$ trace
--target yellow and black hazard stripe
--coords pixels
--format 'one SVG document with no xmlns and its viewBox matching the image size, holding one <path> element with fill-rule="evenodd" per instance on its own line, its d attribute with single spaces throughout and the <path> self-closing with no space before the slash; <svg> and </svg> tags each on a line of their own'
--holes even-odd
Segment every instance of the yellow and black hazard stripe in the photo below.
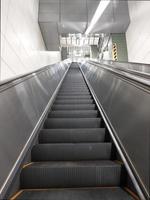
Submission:
<svg viewBox="0 0 150 200">
<path fill-rule="evenodd" d="M 117 48 L 117 44 L 115 43 L 113 43 L 112 48 L 112 56 L 113 60 L 118 61 Z"/>
</svg>

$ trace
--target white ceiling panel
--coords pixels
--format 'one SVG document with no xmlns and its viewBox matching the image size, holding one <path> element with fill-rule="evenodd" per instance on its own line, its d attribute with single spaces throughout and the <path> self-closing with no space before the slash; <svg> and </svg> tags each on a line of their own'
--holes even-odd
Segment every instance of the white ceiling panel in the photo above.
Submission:
<svg viewBox="0 0 150 200">
<path fill-rule="evenodd" d="M 39 21 L 42 22 L 59 22 L 59 1 L 55 1 L 57 2 L 46 2 L 40 3 L 39 8 Z"/>
<path fill-rule="evenodd" d="M 75 1 L 69 0 L 61 0 L 61 22 L 68 22 L 68 20 L 74 22 L 86 22 L 87 18 L 87 17 L 86 0 L 73 0 Z"/>
<path fill-rule="evenodd" d="M 99 4 L 99 0 L 87 0 L 87 4 L 88 16 L 88 22 L 90 22 L 91 21 L 96 9 L 97 9 L 97 8 Z"/>
<path fill-rule="evenodd" d="M 59 0 L 41 0 L 38 2 L 43 3 L 54 3 L 52 2 L 56 3 L 59 3 L 61 1 Z"/>
<path fill-rule="evenodd" d="M 39 21 L 44 39 L 47 46 L 50 50 L 50 45 L 52 45 L 53 50 L 56 43 L 56 49 L 58 48 L 59 38 L 58 36 L 70 33 L 84 33 L 92 18 L 99 4 L 100 0 L 40 0 L 39 13 Z M 113 0 L 107 8 L 91 33 L 120 33 L 125 32 L 130 22 L 127 1 L 125 0 Z"/>
<path fill-rule="evenodd" d="M 51 12 L 47 13 L 49 12 L 44 13 L 40 12 L 42 13 L 39 13 L 39 20 L 40 24 L 42 22 L 59 22 L 59 14 Z"/>
<path fill-rule="evenodd" d="M 86 24 L 88 23 L 84 22 L 64 22 L 60 24 L 59 25 L 59 33 L 63 34 L 74 33 L 82 33 L 84 32 L 86 28 Z"/>
<path fill-rule="evenodd" d="M 115 0 L 117 1 L 112 1 L 104 12 L 102 16 L 96 25 L 93 30 L 93 33 L 121 33 L 125 32 L 130 22 L 129 14 L 128 10 L 128 6 L 127 1 L 125 1 L 119 0 L 121 1 Z"/>
<path fill-rule="evenodd" d="M 51 22 L 49 23 L 40 23 L 41 30 L 44 40 L 45 43 L 48 50 L 54 51 L 58 51 L 59 49 L 59 38 L 58 27 L 57 23 Z"/>
</svg>

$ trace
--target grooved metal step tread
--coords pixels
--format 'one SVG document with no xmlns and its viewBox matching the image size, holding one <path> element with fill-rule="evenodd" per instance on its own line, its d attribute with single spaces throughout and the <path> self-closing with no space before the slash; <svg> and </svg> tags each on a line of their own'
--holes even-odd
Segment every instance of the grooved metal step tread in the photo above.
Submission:
<svg viewBox="0 0 150 200">
<path fill-rule="evenodd" d="M 62 88 L 58 91 L 63 92 L 89 92 L 88 88 L 78 88 L 76 89 L 72 87 L 73 88 L 67 88 L 69 89 L 65 88 Z"/>
<path fill-rule="evenodd" d="M 80 88 L 74 89 L 76 88 L 69 88 L 71 89 L 67 88 L 69 89 L 65 88 L 63 88 L 58 91 L 60 92 L 89 92 L 88 88 Z"/>
<path fill-rule="evenodd" d="M 79 87 L 72 86 L 68 87 L 63 87 L 63 85 L 60 89 L 60 91 L 75 91 L 73 90 L 77 91 L 81 91 L 79 90 L 83 91 L 86 90 L 84 91 L 89 91 L 89 90 L 87 86 L 79 86 L 81 87 L 77 86 Z"/>
<path fill-rule="evenodd" d="M 72 128 L 70 129 L 75 128 L 100 128 L 101 123 L 101 119 L 99 118 L 48 118 L 50 119 L 46 119 L 44 126 L 44 128 Z"/>
<path fill-rule="evenodd" d="M 68 81 L 68 83 L 65 79 L 64 81 L 61 88 L 69 88 L 76 87 L 74 88 L 78 87 L 76 88 L 80 87 L 78 88 L 86 87 L 87 89 L 87 86 L 85 82 L 79 82 L 81 83 L 75 82 L 73 83 L 72 81 Z"/>
<path fill-rule="evenodd" d="M 88 104 L 93 103 L 93 100 L 91 99 L 75 99 L 77 100 L 73 99 L 68 99 L 70 100 L 57 100 L 56 99 L 55 104 Z"/>
<path fill-rule="evenodd" d="M 83 128 L 85 129 L 45 129 L 41 130 L 40 134 L 39 135 L 39 142 L 42 143 L 65 143 L 70 142 L 74 143 L 85 142 L 103 142 L 105 138 L 105 129 L 103 128 L 94 128 L 89 129 Z"/>
<path fill-rule="evenodd" d="M 70 96 L 74 96 L 75 95 L 79 96 L 90 95 L 90 92 L 59 92 L 59 95 Z"/>
<path fill-rule="evenodd" d="M 64 95 L 58 95 L 56 99 L 56 100 L 60 99 L 58 100 L 63 99 L 65 100 L 66 98 L 67 100 L 72 99 L 92 99 L 92 96 L 90 95 L 77 96 L 77 95 L 70 96 Z"/>
<path fill-rule="evenodd" d="M 38 188 L 61 187 L 87 187 L 108 186 L 119 186 L 120 184 L 121 169 L 121 165 L 111 161 L 77 161 L 71 162 L 67 161 L 56 161 L 58 162 L 50 161 L 52 162 L 48 162 L 34 163 L 22 169 L 21 176 L 20 175 L 21 188 Z"/>
<path fill-rule="evenodd" d="M 55 103 L 52 107 L 52 110 L 95 110 L 96 106 L 95 104 L 70 104 L 72 105 L 68 104 L 63 104 L 65 105 L 61 104 L 60 105 L 56 104 L 55 106 Z"/>
<path fill-rule="evenodd" d="M 23 190 L 20 194 L 16 199 L 17 200 L 49 200 L 47 199 L 56 200 L 133 200 L 133 198 L 125 191 L 122 188 L 118 187 L 100 187 L 96 188 L 72 188 L 54 189 L 34 190 Z"/>
<path fill-rule="evenodd" d="M 105 128 L 101 128 L 101 119 L 95 103 L 89 89 L 77 64 L 73 62 L 63 82 L 50 112 L 39 135 L 39 143 L 34 145 L 31 151 L 31 163 L 23 167 L 20 176 L 20 185 L 21 189 L 26 189 L 15 199 L 22 200 L 45 200 L 49 199 L 56 200 L 133 200 L 129 194 L 119 187 L 122 183 L 122 178 L 124 171 L 124 167 L 118 162 L 112 162 L 112 143 L 106 140 Z"/>
<path fill-rule="evenodd" d="M 65 143 L 61 144 L 39 144 L 35 145 L 32 149 L 31 156 L 32 154 L 32 161 L 36 162 L 49 161 L 71 161 L 90 160 L 109 160 L 111 156 L 111 147 L 112 147 L 111 143 L 84 143 L 74 144 Z"/>
<path fill-rule="evenodd" d="M 68 111 L 61 110 L 57 110 L 55 111 L 51 111 L 48 116 L 50 118 L 62 118 L 60 117 L 68 118 L 72 117 L 70 118 L 78 118 L 76 117 L 83 118 L 81 117 L 86 118 L 91 118 L 95 117 L 94 118 L 98 117 L 98 111 L 96 110 L 66 110 Z"/>
<path fill-rule="evenodd" d="M 78 89 L 85 90 L 89 90 L 87 86 L 85 84 L 81 86 L 76 86 L 74 85 L 70 86 L 72 85 L 67 86 L 63 86 L 62 84 L 62 87 L 59 89 L 62 90 L 67 90 Z"/>
</svg>

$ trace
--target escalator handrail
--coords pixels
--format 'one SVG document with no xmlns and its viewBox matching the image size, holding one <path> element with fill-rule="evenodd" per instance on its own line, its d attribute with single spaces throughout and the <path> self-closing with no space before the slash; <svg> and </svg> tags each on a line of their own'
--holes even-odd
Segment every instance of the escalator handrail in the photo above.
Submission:
<svg viewBox="0 0 150 200">
<path fill-rule="evenodd" d="M 106 61 L 102 62 L 98 62 L 91 60 L 93 62 L 100 64 L 105 65 L 118 70 L 127 72 L 138 76 L 143 78 L 150 79 L 150 73 L 144 72 L 139 70 L 131 69 L 130 69 L 126 67 L 119 66 L 115 66 L 115 65 L 117 62 L 109 61 L 110 62 L 112 63 L 104 63 L 108 61 Z M 142 64 L 130 63 L 129 63 L 127 64 L 133 65 L 141 65 L 142 67 Z M 149 67 L 150 70 L 150 65 L 146 64 L 146 66 L 144 63 L 144 67 L 145 66 Z M 125 65 L 128 63 L 122 62 L 123 63 L 119 62 L 117 63 L 121 64 L 124 63 Z"/>
<path fill-rule="evenodd" d="M 106 113 L 96 95 L 91 85 L 87 79 L 82 69 L 82 67 L 80 67 L 81 71 L 88 86 L 94 99 L 102 117 L 110 134 L 113 141 L 121 157 L 132 180 L 136 189 L 141 200 L 145 200 L 149 198 L 149 195 L 146 190 L 143 183 L 137 173 L 134 166 L 129 157 L 125 149 L 122 144 L 122 143 L 117 135 L 117 134 L 110 121 Z"/>
<path fill-rule="evenodd" d="M 137 76 L 137 71 L 135 74 L 135 71 L 127 70 L 126 71 L 121 69 L 118 69 L 109 65 L 99 63 L 92 61 L 88 61 L 89 64 L 92 64 L 96 66 L 100 67 L 113 73 L 119 76 L 123 76 L 122 77 L 127 79 L 133 82 L 135 82 L 143 86 L 144 88 L 144 86 L 148 87 L 146 89 L 150 88 L 150 75 L 146 73 L 144 74 L 146 74 L 145 77 L 143 73 L 141 75 L 140 71 Z M 142 77 L 144 76 L 144 78 Z"/>
<path fill-rule="evenodd" d="M 136 66 L 144 66 L 150 68 L 150 64 L 146 63 L 130 62 L 122 61 L 106 60 L 102 60 L 102 61 L 107 62 L 109 62 L 113 64 L 122 64 Z M 138 70 L 137 69 L 137 71 L 138 71 Z"/>
<path fill-rule="evenodd" d="M 45 66 L 36 70 L 31 71 L 27 73 L 21 74 L 9 79 L 3 80 L 5 81 L 0 81 L 0 87 L 8 84 L 10 85 L 11 84 L 14 82 L 18 82 L 16 83 L 20 82 L 18 83 L 23 82 L 21 81 L 25 79 L 23 78 L 28 78 L 32 76 L 34 76 L 40 73 L 49 69 L 49 67 L 53 66 L 51 65 L 47 65 L 49 66 Z"/>
<path fill-rule="evenodd" d="M 29 72 L 27 73 L 21 74 L 12 78 L 4 80 L 5 81 L 0 81 L 0 92 L 1 92 L 22 82 L 28 79 L 38 75 L 39 74 L 50 69 L 50 67 L 54 66 L 55 65 L 63 63 L 63 64 L 67 64 L 71 63 L 68 61 L 68 63 L 65 59 L 65 61 L 61 61 L 57 63 L 51 64 L 40 68 Z"/>
</svg>

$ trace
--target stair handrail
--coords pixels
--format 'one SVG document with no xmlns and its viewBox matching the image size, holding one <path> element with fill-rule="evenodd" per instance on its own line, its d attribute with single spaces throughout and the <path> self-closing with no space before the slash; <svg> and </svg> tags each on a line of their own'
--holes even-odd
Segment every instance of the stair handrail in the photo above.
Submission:
<svg viewBox="0 0 150 200">
<path fill-rule="evenodd" d="M 81 71 L 86 82 L 91 92 L 97 106 L 98 110 L 99 110 L 102 117 L 110 134 L 113 141 L 122 159 L 124 164 L 125 164 L 127 170 L 133 182 L 137 192 L 141 200 L 144 200 L 149 199 L 149 195 L 145 189 L 144 185 L 143 185 L 141 180 L 137 174 L 135 168 L 134 168 L 132 163 L 129 158 L 127 153 L 126 153 L 125 149 L 122 144 L 122 143 L 116 133 L 116 132 L 111 123 L 102 105 L 98 99 L 91 85 L 87 79 L 83 71 L 81 65 L 80 67 Z"/>
<path fill-rule="evenodd" d="M 35 70 L 33 70 L 29 72 L 17 75 L 18 76 L 14 76 L 11 78 L 6 79 L 2 81 L 0 81 L 0 87 L 6 84 L 16 81 L 16 80 L 24 78 L 30 76 L 35 76 L 35 74 L 39 74 L 38 73 L 48 69 L 51 65 L 47 65 L 49 66 L 45 66 Z"/>
<path fill-rule="evenodd" d="M 66 64 L 70 62 L 66 60 L 64 61 L 63 61 L 56 63 L 48 65 L 47 65 L 38 69 L 33 70 L 29 72 L 17 75 L 18 76 L 13 76 L 12 78 L 6 79 L 2 81 L 0 81 L 0 92 L 20 83 L 32 77 L 36 76 L 41 73 L 50 69 L 50 67 L 51 67 L 58 64 Z"/>
<path fill-rule="evenodd" d="M 136 71 L 135 70 L 131 70 L 127 69 L 127 70 L 119 68 L 113 67 L 111 65 L 105 64 L 91 60 L 88 60 L 90 61 L 86 61 L 90 64 L 92 64 L 96 66 L 100 67 L 105 70 L 110 71 L 110 72 L 129 80 L 135 83 L 135 82 L 139 84 L 149 90 L 150 88 L 150 74 Z"/>
</svg>

